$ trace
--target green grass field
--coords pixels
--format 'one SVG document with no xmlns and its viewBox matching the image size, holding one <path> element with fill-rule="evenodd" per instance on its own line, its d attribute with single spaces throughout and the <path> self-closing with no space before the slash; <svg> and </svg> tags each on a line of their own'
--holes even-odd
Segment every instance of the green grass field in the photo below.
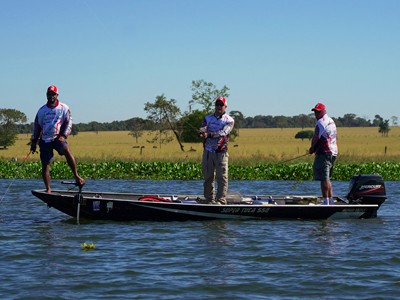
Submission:
<svg viewBox="0 0 400 300">
<path fill-rule="evenodd" d="M 175 140 L 168 144 L 154 144 L 147 142 L 156 133 L 147 131 L 137 142 L 130 136 L 126 130 L 122 132 L 81 132 L 77 135 L 69 137 L 68 142 L 78 162 L 125 161 L 163 161 L 180 162 L 184 161 L 197 162 L 201 161 L 202 143 L 191 143 L 185 144 L 185 152 L 181 151 L 179 145 Z M 295 139 L 295 134 L 302 129 L 298 128 L 292 128 L 276 129 L 267 128 L 263 129 L 239 129 L 239 135 L 235 141 L 231 141 L 229 146 L 230 162 L 240 165 L 252 165 L 262 163 L 279 163 L 305 154 L 309 147 L 311 141 Z M 339 152 L 338 163 L 385 162 L 395 162 L 400 160 L 400 127 L 392 127 L 388 137 L 381 136 L 377 127 L 370 128 L 338 128 L 338 136 Z M 0 150 L 0 160 L 4 161 L 13 160 L 22 161 L 29 152 L 28 142 L 31 135 L 25 134 L 20 134 L 15 145 L 4 150 Z M 289 163 L 306 162 L 312 162 L 313 156 L 304 156 Z M 39 155 L 29 155 L 28 161 L 39 160 Z M 312 128 L 307 128 L 303 130 L 312 130 Z M 61 159 L 56 155 L 57 160 Z"/>
</svg>

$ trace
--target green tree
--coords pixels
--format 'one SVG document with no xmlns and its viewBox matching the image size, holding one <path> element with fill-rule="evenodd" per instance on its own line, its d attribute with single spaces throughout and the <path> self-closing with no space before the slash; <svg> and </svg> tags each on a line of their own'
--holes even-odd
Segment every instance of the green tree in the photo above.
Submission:
<svg viewBox="0 0 400 300">
<path fill-rule="evenodd" d="M 239 136 L 239 130 L 243 125 L 245 121 L 244 115 L 239 111 L 232 111 L 228 114 L 233 117 L 235 122 L 234 125 L 235 137 L 238 136 Z"/>
<path fill-rule="evenodd" d="M 128 124 L 127 126 L 129 130 L 130 131 L 128 135 L 131 135 L 136 141 L 136 143 L 138 143 L 138 139 L 142 136 L 145 129 L 145 122 L 143 119 L 139 118 L 133 118 L 129 120 L 128 119 Z"/>
<path fill-rule="evenodd" d="M 393 116 L 391 117 L 392 123 L 393 126 L 397 126 L 398 124 L 398 117 L 397 116 Z"/>
<path fill-rule="evenodd" d="M 27 123 L 27 118 L 25 114 L 17 110 L 13 109 L 0 109 L 0 146 L 6 148 L 10 146 L 14 145 L 17 138 L 18 131 L 17 130 L 17 123 Z"/>
<path fill-rule="evenodd" d="M 224 85 L 222 89 L 218 89 L 214 84 L 210 82 L 206 82 L 205 80 L 201 79 L 202 80 L 192 81 L 191 89 L 193 93 L 192 98 L 189 102 L 190 108 L 193 105 L 197 104 L 201 105 L 203 109 L 207 112 L 211 112 L 213 108 L 214 104 L 214 100 L 219 96 L 228 97 L 229 93 L 228 94 L 229 88 Z"/>
<path fill-rule="evenodd" d="M 383 122 L 383 118 L 379 115 L 375 115 L 375 117 L 372 123 L 373 126 L 380 126 Z"/>
<path fill-rule="evenodd" d="M 197 135 L 198 130 L 201 124 L 202 120 L 207 114 L 212 112 L 214 108 L 214 102 L 216 98 L 220 96 L 227 97 L 229 96 L 229 88 L 224 85 L 220 90 L 213 83 L 202 80 L 193 80 L 192 83 L 191 89 L 193 93 L 192 98 L 189 102 L 189 112 L 184 115 L 181 119 L 179 123 L 182 129 L 182 140 L 186 142 L 201 142 Z M 192 107 L 195 105 L 200 105 L 203 109 L 196 109 L 192 111 Z M 231 135 L 236 136 L 235 128 Z"/>
<path fill-rule="evenodd" d="M 100 131 L 103 125 L 103 124 L 96 121 L 93 121 L 88 123 L 88 127 L 89 131 L 92 131 L 96 133 L 97 135 L 99 130 Z"/>
<path fill-rule="evenodd" d="M 160 148 L 163 143 L 171 142 L 174 139 L 168 135 L 168 129 L 172 130 L 176 137 L 182 151 L 184 151 L 184 147 L 180 139 L 180 133 L 178 130 L 176 125 L 177 121 L 177 116 L 180 115 L 180 109 L 176 105 L 176 100 L 174 99 L 167 100 L 164 94 L 156 97 L 155 103 L 147 102 L 146 101 L 144 110 L 147 112 L 149 119 L 157 123 L 158 123 L 158 128 L 159 134 L 153 139 L 153 143 L 158 141 Z"/>
<path fill-rule="evenodd" d="M 78 134 L 79 132 L 79 126 L 75 125 L 73 125 L 71 131 L 71 135 L 74 136 Z"/>
<path fill-rule="evenodd" d="M 382 120 L 380 124 L 379 123 L 379 128 L 378 132 L 382 134 L 382 136 L 388 136 L 389 130 L 390 132 L 389 124 L 389 120 Z"/>
<path fill-rule="evenodd" d="M 199 110 L 195 110 L 191 112 L 182 117 L 179 122 L 179 126 L 181 129 L 181 133 L 182 141 L 184 142 L 193 143 L 198 142 L 202 142 L 202 141 L 198 136 L 198 129 L 199 129 L 203 119 L 207 112 Z"/>
<path fill-rule="evenodd" d="M 288 127 L 288 117 L 282 116 L 277 116 L 273 118 L 275 119 L 274 120 L 277 128 L 281 128 L 282 129 Z"/>
</svg>

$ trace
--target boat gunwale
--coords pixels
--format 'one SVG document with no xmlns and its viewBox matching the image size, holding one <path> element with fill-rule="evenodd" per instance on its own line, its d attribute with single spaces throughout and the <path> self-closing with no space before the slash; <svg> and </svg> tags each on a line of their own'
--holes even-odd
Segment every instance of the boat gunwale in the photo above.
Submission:
<svg viewBox="0 0 400 300">
<path fill-rule="evenodd" d="M 148 206 L 161 205 L 181 205 L 194 206 L 217 207 L 239 207 L 243 208 L 247 207 L 249 208 L 292 207 L 301 208 L 299 207 L 332 208 L 336 207 L 339 208 L 378 208 L 379 204 L 356 204 L 358 203 L 350 204 L 335 204 L 331 205 L 311 204 L 252 204 L 244 202 L 239 202 L 221 205 L 197 203 L 173 202 L 164 202 L 142 201 L 138 199 L 119 199 L 104 197 L 104 195 L 146 196 L 156 196 L 160 197 L 165 196 L 172 197 L 170 196 L 186 197 L 182 195 L 156 194 L 127 193 L 101 192 L 86 191 L 81 193 L 84 199 L 99 201 L 113 201 L 137 204 Z M 32 190 L 32 192 L 38 193 L 47 197 L 55 198 L 60 197 L 73 198 L 80 192 L 69 190 L 55 190 L 48 194 L 44 189 L 42 190 Z M 292 198 L 297 197 L 300 195 L 290 196 L 279 195 L 275 196 L 271 195 L 257 195 L 257 197 L 268 197 L 262 200 L 307 200 L 307 198 Z M 84 194 L 97 194 L 102 196 L 100 197 L 93 197 L 87 196 Z M 308 196 L 314 200 L 322 197 Z M 199 195 L 187 195 L 190 197 L 197 197 Z M 244 195 L 241 197 L 255 197 L 253 196 L 248 196 Z M 194 199 L 192 198 L 188 201 L 194 201 Z M 288 198 L 282 198 L 284 197 L 290 197 Z"/>
</svg>

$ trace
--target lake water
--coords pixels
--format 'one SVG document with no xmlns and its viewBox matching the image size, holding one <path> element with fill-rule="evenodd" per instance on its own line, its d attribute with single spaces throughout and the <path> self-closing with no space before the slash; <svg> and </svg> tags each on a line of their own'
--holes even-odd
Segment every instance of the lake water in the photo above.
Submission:
<svg viewBox="0 0 400 300">
<path fill-rule="evenodd" d="M 45 204 L 31 195 L 30 190 L 44 188 L 41 180 L 0 180 L 0 299 L 253 299 L 398 299 L 400 295 L 400 182 L 386 182 L 388 199 L 378 212 L 378 218 L 365 220 L 313 221 L 259 221 L 149 222 L 81 222 L 80 226 L 72 219 L 53 209 L 48 210 Z M 85 190 L 129 192 L 133 191 L 180 194 L 189 193 L 202 193 L 202 181 L 166 181 L 88 180 Z M 310 181 L 303 182 L 289 181 L 230 181 L 230 190 L 246 194 L 319 194 L 319 183 Z M 346 195 L 348 182 L 333 182 L 335 195 Z M 84 242 L 96 244 L 94 250 L 82 250 L 81 246 Z M 53 189 L 64 188 L 57 182 L 53 181 Z"/>
</svg>

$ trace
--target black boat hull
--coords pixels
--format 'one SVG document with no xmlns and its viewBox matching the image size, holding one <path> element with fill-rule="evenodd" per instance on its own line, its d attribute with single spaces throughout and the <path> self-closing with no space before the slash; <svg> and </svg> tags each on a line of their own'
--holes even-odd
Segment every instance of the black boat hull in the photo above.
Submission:
<svg viewBox="0 0 400 300">
<path fill-rule="evenodd" d="M 43 190 L 35 190 L 31 193 L 48 205 L 72 217 L 80 219 L 126 221 L 177 221 L 198 220 L 231 219 L 243 220 L 248 219 L 303 219 L 307 220 L 322 219 L 355 218 L 355 219 L 376 217 L 380 204 L 349 204 L 337 197 L 335 205 L 319 205 L 320 198 L 307 196 L 265 196 L 263 201 L 254 201 L 255 197 L 244 196 L 239 200 L 232 201 L 227 205 L 214 205 L 197 203 L 198 196 L 177 196 L 175 201 L 163 202 L 138 200 L 146 195 L 122 193 L 108 193 L 61 191 L 54 191 L 48 194 Z M 164 195 L 152 195 L 161 199 L 174 198 Z"/>
</svg>

